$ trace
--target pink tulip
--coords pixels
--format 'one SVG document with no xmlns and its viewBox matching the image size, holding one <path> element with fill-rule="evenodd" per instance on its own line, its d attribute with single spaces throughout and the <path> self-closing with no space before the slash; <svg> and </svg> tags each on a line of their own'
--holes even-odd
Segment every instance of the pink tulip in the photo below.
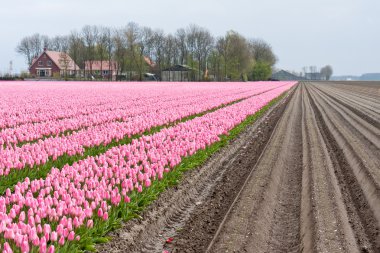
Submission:
<svg viewBox="0 0 380 253">
<path fill-rule="evenodd" d="M 129 203 L 130 203 L 130 198 L 127 196 L 124 197 L 124 202 Z"/>
<path fill-rule="evenodd" d="M 98 215 L 99 217 L 103 217 L 103 209 L 99 208 L 98 211 Z"/>
<path fill-rule="evenodd" d="M 29 243 L 25 240 L 24 240 L 21 245 L 21 252 L 26 253 L 30 251 Z"/>
<path fill-rule="evenodd" d="M 44 152 L 65 153 L 73 155 L 84 151 L 82 140 L 86 148 L 98 144 L 92 140 L 104 141 L 104 136 L 111 139 L 123 137 L 132 133 L 140 133 L 154 126 L 165 124 L 193 114 L 198 110 L 201 112 L 219 105 L 222 100 L 233 101 L 244 94 L 252 96 L 240 102 L 193 119 L 164 129 L 155 134 L 135 139 L 129 144 L 114 147 L 99 155 L 80 160 L 72 165 L 65 165 L 62 169 L 52 168 L 49 174 L 43 179 L 30 180 L 27 178 L 16 185 L 13 192 L 7 189 L 4 196 L 0 196 L 0 235 L 13 242 L 16 248 L 26 247 L 25 242 L 31 242 L 42 251 L 46 250 L 47 241 L 56 242 L 59 237 L 58 245 L 63 246 L 65 241 L 80 240 L 80 237 L 75 235 L 74 230 L 82 226 L 93 227 L 93 220 L 96 215 L 103 220 L 108 220 L 109 212 L 120 204 L 121 198 L 127 203 L 131 202 L 129 192 L 142 192 L 144 187 L 150 187 L 154 180 L 160 180 L 186 157 L 218 141 L 220 135 L 226 134 L 248 116 L 254 113 L 295 83 L 282 83 L 270 84 L 272 88 L 269 92 L 265 82 L 260 89 L 252 88 L 251 85 L 241 84 L 242 94 L 229 95 L 235 88 L 225 87 L 226 94 L 217 93 L 216 98 L 205 99 L 204 95 L 195 105 L 193 100 L 189 100 L 189 106 L 183 106 L 181 99 L 174 99 L 178 104 L 168 102 L 166 109 L 157 109 L 125 118 L 125 122 L 108 121 L 104 124 L 95 125 L 74 133 L 75 139 L 70 142 L 71 135 L 66 135 L 67 139 L 54 139 L 59 142 L 38 141 L 36 145 L 22 145 L 26 150 L 39 150 L 43 152 L 32 154 L 16 153 L 20 157 L 25 157 L 23 166 L 29 161 L 42 164 L 50 159 Z M 18 163 L 10 162 L 2 163 L 1 155 L 13 153 L 12 148 L 5 151 L 0 149 L 0 167 Z M 59 224 L 55 227 L 55 231 L 51 231 L 51 224 Z M 56 251 L 52 244 L 47 251 Z M 22 220 L 25 215 L 27 220 L 27 225 Z M 37 146 L 46 144 L 47 149 Z M 55 145 L 66 145 L 61 148 Z M 8 167 L 7 173 L 13 167 Z M 27 117 L 22 119 L 28 121 Z"/>
<path fill-rule="evenodd" d="M 68 236 L 69 237 L 67 237 L 69 241 L 70 241 L 74 240 L 75 236 L 75 235 L 74 231 L 71 231 Z"/>
<path fill-rule="evenodd" d="M 13 253 L 13 251 L 7 241 L 6 243 L 5 241 L 4 246 L 4 251 L 3 252 L 9 253 Z"/>
<path fill-rule="evenodd" d="M 39 250 L 40 253 L 46 253 L 47 251 L 47 246 L 46 242 L 45 237 L 42 237 L 40 241 Z"/>
<path fill-rule="evenodd" d="M 87 226 L 88 228 L 92 228 L 93 226 L 93 220 L 88 220 L 87 222 Z"/>
<path fill-rule="evenodd" d="M 145 182 L 145 187 L 150 187 L 151 183 L 150 179 L 147 179 Z"/>
<path fill-rule="evenodd" d="M 58 236 L 57 232 L 53 231 L 51 234 L 51 235 L 50 237 L 51 241 L 55 242 L 53 241 L 57 241 L 58 237 Z"/>
<path fill-rule="evenodd" d="M 63 244 L 64 246 L 65 241 L 64 236 L 61 236 L 58 242 L 58 244 L 62 246 Z"/>
<path fill-rule="evenodd" d="M 48 253 L 54 253 L 55 252 L 55 248 L 54 245 L 51 245 L 48 250 Z"/>
</svg>

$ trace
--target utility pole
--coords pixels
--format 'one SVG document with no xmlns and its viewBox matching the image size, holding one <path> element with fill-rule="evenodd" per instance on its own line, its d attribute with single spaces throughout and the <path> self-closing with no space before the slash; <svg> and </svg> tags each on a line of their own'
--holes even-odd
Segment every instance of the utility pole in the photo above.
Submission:
<svg viewBox="0 0 380 253">
<path fill-rule="evenodd" d="M 12 77 L 13 73 L 13 63 L 11 60 L 9 63 L 9 76 Z"/>
</svg>

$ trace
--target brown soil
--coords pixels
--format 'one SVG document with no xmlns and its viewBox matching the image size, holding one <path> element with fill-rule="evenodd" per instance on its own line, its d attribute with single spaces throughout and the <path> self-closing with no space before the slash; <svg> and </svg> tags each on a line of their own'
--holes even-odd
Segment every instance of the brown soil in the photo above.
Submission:
<svg viewBox="0 0 380 253">
<path fill-rule="evenodd" d="M 161 195 L 159 199 L 144 212 L 141 220 L 133 220 L 125 224 L 123 228 L 112 233 L 113 240 L 98 247 L 100 252 L 161 252 L 165 250 L 172 252 L 380 252 L 380 83 L 331 83 L 301 83 L 282 101 L 226 148 L 215 155 L 202 167 L 188 172 L 178 187 L 170 189 Z M 165 243 L 169 237 L 173 238 L 173 242 Z"/>
</svg>

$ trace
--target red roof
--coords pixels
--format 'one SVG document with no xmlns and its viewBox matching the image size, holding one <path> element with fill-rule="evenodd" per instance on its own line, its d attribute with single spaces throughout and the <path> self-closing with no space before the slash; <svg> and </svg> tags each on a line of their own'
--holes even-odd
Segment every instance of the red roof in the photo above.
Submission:
<svg viewBox="0 0 380 253">
<path fill-rule="evenodd" d="M 32 62 L 31 66 L 45 53 L 54 63 L 56 66 L 62 70 L 66 69 L 65 66 L 65 61 L 66 59 L 68 63 L 67 67 L 67 70 L 80 70 L 79 66 L 77 65 L 76 64 L 69 55 L 63 52 L 51 51 L 44 50 L 44 51 L 40 56 L 33 59 Z"/>
<path fill-rule="evenodd" d="M 155 67 L 155 63 L 149 58 L 150 57 L 144 56 L 144 59 L 147 64 L 151 67 L 154 68 Z"/>
<path fill-rule="evenodd" d="M 115 71 L 117 68 L 117 62 L 113 61 L 109 62 L 110 61 L 92 61 L 92 64 L 91 69 L 95 71 L 101 70 L 107 70 L 111 69 L 111 70 L 111 71 Z M 86 70 L 89 70 L 90 68 L 90 61 L 85 61 L 85 66 Z M 111 63 L 111 68 L 110 67 L 109 63 Z"/>
<path fill-rule="evenodd" d="M 78 70 L 80 69 L 78 65 L 76 65 L 76 64 L 69 55 L 63 52 L 51 51 L 44 51 L 38 58 L 34 58 L 32 62 L 32 65 L 40 58 L 43 53 L 47 53 L 46 54 L 54 63 L 58 67 L 62 70 L 64 69 L 71 70 Z M 66 60 L 67 62 L 67 67 L 66 69 L 65 62 Z"/>
</svg>

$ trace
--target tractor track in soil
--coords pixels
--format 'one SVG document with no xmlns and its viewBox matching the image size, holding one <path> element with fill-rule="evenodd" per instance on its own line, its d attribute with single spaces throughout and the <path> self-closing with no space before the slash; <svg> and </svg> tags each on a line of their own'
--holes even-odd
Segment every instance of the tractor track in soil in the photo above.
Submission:
<svg viewBox="0 0 380 253">
<path fill-rule="evenodd" d="M 380 252 L 380 83 L 348 83 L 331 82 L 327 83 L 300 83 L 275 107 L 228 146 L 215 155 L 202 167 L 188 172 L 178 187 L 168 190 L 144 212 L 141 220 L 133 220 L 125 224 L 123 228 L 112 233 L 113 241 L 98 247 L 101 252 L 161 252 L 165 250 L 172 252 Z M 165 243 L 167 237 L 173 237 L 173 242 Z"/>
</svg>

